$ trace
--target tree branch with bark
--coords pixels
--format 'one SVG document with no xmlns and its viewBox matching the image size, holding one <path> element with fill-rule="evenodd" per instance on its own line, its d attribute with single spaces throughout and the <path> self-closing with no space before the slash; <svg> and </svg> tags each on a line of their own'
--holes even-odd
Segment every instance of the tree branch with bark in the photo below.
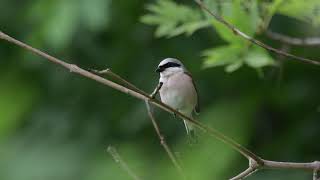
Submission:
<svg viewBox="0 0 320 180">
<path fill-rule="evenodd" d="M 302 38 L 292 37 L 282 34 L 275 32 L 271 30 L 267 30 L 265 33 L 267 37 L 271 38 L 269 39 L 275 40 L 288 45 L 303 46 L 320 46 L 320 37 L 310 37 Z"/>
<path fill-rule="evenodd" d="M 232 24 L 228 22 L 225 18 L 216 13 L 212 11 L 204 4 L 202 0 L 194 0 L 200 7 L 203 10 L 209 14 L 216 20 L 221 23 L 236 35 L 242 37 L 243 39 L 248 41 L 269 51 L 286 57 L 291 58 L 291 60 L 297 60 L 306 63 L 315 65 L 320 66 L 320 61 L 315 60 L 302 57 L 288 53 L 272 47 L 252 37 L 241 31 L 236 27 Z"/>
<path fill-rule="evenodd" d="M 249 160 L 249 168 L 234 178 L 231 179 L 241 179 L 249 175 L 258 170 L 263 168 L 280 169 L 300 169 L 309 170 L 313 173 L 313 177 L 317 179 L 319 168 L 320 170 L 320 162 L 316 161 L 307 163 L 282 162 L 266 160 L 262 158 L 257 155 L 217 130 L 208 126 L 185 115 L 179 112 L 167 105 L 158 100 L 132 85 L 132 86 L 127 84 L 132 84 L 127 81 L 126 86 L 122 85 L 83 69 L 74 64 L 67 63 L 46 53 L 24 43 L 0 31 L 0 38 L 25 49 L 41 57 L 70 71 L 71 72 L 98 82 L 126 94 L 147 102 L 149 102 L 159 108 L 172 114 L 175 114 L 181 118 L 186 120 L 193 124 L 200 129 L 212 136 L 223 142 L 241 154 Z M 113 72 L 114 77 L 121 77 Z M 160 133 L 160 140 L 162 135 Z"/>
</svg>

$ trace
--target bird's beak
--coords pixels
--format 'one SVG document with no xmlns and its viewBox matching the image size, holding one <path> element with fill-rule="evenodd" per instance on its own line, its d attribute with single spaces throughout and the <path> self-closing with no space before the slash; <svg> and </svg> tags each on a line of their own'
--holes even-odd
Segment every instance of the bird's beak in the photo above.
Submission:
<svg viewBox="0 0 320 180">
<path fill-rule="evenodd" d="M 159 67 L 154 71 L 158 73 L 162 72 L 162 68 L 160 67 Z"/>
</svg>

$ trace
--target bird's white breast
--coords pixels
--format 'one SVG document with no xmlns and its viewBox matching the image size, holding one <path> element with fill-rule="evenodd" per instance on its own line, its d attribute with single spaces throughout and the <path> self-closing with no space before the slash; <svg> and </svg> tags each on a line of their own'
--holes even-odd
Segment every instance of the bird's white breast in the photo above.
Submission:
<svg viewBox="0 0 320 180">
<path fill-rule="evenodd" d="M 176 109 L 180 111 L 189 114 L 187 115 L 191 114 L 196 104 L 197 100 L 197 96 L 195 88 L 192 81 L 191 77 L 183 72 L 179 72 L 162 79 L 163 84 L 160 90 L 160 93 L 161 101 Z"/>
</svg>

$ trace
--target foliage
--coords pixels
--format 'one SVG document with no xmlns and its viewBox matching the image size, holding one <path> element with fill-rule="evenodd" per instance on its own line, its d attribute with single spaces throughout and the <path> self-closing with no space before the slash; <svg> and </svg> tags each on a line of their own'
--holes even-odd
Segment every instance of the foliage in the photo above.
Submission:
<svg viewBox="0 0 320 180">
<path fill-rule="evenodd" d="M 32 5 L 29 10 L 27 18 L 31 21 L 36 25 L 38 30 L 41 37 L 45 38 L 47 42 L 54 47 L 64 47 L 70 43 L 73 37 L 72 35 L 81 29 L 87 29 L 92 31 L 96 31 L 102 28 L 107 25 L 108 21 L 108 17 L 110 0 L 96 0 L 88 1 L 84 0 L 74 1 L 75 0 L 67 1 L 60 0 L 56 1 L 46 1 L 36 0 Z M 47 16 L 43 16 L 44 13 Z M 33 39 L 37 39 L 34 36 Z"/>
<path fill-rule="evenodd" d="M 273 65 L 274 63 L 273 59 L 270 57 L 267 51 L 259 47 L 249 47 L 244 49 L 242 45 L 240 44 L 231 44 L 233 45 L 222 46 L 208 50 L 204 51 L 205 60 L 204 67 L 211 67 L 225 65 L 227 66 L 225 68 L 226 72 L 232 72 L 236 70 L 242 66 L 243 64 L 247 64 L 250 67 L 255 68 L 259 68 L 270 65 Z"/>
<path fill-rule="evenodd" d="M 245 41 L 241 37 L 237 36 L 228 28 L 223 24 L 215 20 L 209 15 L 201 16 L 200 12 L 196 11 L 187 5 L 178 5 L 172 0 L 166 0 L 155 3 L 148 6 L 149 14 L 143 16 L 142 19 L 144 23 L 158 26 L 156 33 L 156 37 L 163 36 L 171 37 L 182 34 L 182 32 L 190 32 L 189 35 L 197 29 L 203 28 L 208 26 L 192 26 L 197 28 L 192 29 L 187 25 L 194 24 L 200 24 L 203 22 L 211 21 L 214 28 L 223 40 L 229 44 L 217 48 L 213 48 L 204 51 L 204 67 L 225 66 L 226 72 L 232 72 L 238 69 L 245 63 L 251 67 L 256 69 L 266 66 L 274 65 L 274 59 L 264 50 L 256 48 L 248 48 Z M 257 33 L 268 27 L 270 20 L 277 12 L 292 17 L 304 20 L 314 24 L 318 24 L 320 17 L 320 6 L 319 1 L 315 0 L 302 1 L 298 0 L 283 1 L 281 0 L 266 1 L 262 0 L 238 0 L 230 1 L 209 0 L 204 1 L 213 12 L 219 14 L 241 31 L 254 38 Z M 188 18 L 188 17 L 195 14 L 194 18 Z M 180 24 L 180 27 L 175 27 Z"/>
<path fill-rule="evenodd" d="M 287 1 L 283 1 L 279 7 L 279 8 L 278 12 L 285 15 L 299 19 L 314 25 L 316 26 L 320 26 L 320 1 L 318 0 L 303 0 L 305 1 L 297 0 L 285 0 Z"/>
<path fill-rule="evenodd" d="M 154 28 L 138 21 L 145 15 L 144 9 L 150 6 L 145 1 L 77 0 L 35 0 L 23 1 L 1 0 L 0 30 L 69 63 L 76 64 L 85 69 L 99 69 L 110 68 L 115 72 L 147 92 L 152 92 L 160 77 L 154 71 L 160 60 L 166 57 L 175 57 L 181 60 L 192 74 L 200 94 L 201 112 L 195 119 L 219 130 L 262 157 L 275 160 L 305 162 L 319 160 L 320 148 L 316 140 L 320 136 L 319 105 L 320 82 L 319 68 L 303 63 L 293 63 L 284 58 L 282 67 L 273 61 L 266 51 L 245 42 L 231 33 L 216 29 L 214 20 L 189 1 L 175 1 L 172 6 L 176 7 L 168 21 L 175 18 L 174 13 L 179 13 L 181 8 L 190 10 L 197 18 L 187 15 L 189 19 L 195 18 L 194 23 L 201 21 L 208 23 L 205 29 L 197 31 L 187 38 L 180 36 L 162 35 L 169 38 L 154 38 Z M 143 102 L 70 72 L 9 43 L 0 40 L 0 180 L 36 180 L 40 179 L 79 180 L 129 180 L 128 176 L 106 151 L 108 145 L 113 145 L 132 170 L 143 179 L 161 180 L 166 179 L 181 179 L 162 147 L 149 119 Z M 162 132 L 190 180 L 227 179 L 245 169 L 248 165 L 246 159 L 229 147 L 217 140 L 210 138 L 200 130 L 196 132 L 199 136 L 199 144 L 192 146 L 188 144 L 183 123 L 169 114 L 155 108 L 154 113 Z M 251 18 L 252 22 L 243 22 L 246 26 L 237 25 L 247 33 L 261 29 L 251 26 L 256 23 L 264 25 L 268 15 L 272 14 L 271 27 L 289 34 L 320 35 L 317 30 L 293 17 L 294 25 L 288 23 L 288 18 L 281 15 L 274 16 L 287 0 L 258 0 L 256 4 L 249 4 L 255 14 L 254 7 L 258 6 L 259 18 Z M 292 180 L 311 179 L 311 172 L 289 170 L 287 171 L 261 171 L 249 178 L 254 180 L 273 179 L 288 179 Z M 239 8 L 244 11 L 236 14 L 250 18 L 245 7 L 247 3 L 231 7 L 233 0 L 209 0 L 205 2 L 222 12 L 220 4 L 224 1 L 229 13 L 234 8 Z M 305 57 L 320 57 L 318 48 L 292 47 L 292 52 Z M 187 35 L 195 30 L 183 24 L 190 22 L 179 14 L 179 19 L 170 33 L 180 28 L 185 29 L 182 34 Z M 263 69 L 265 76 L 259 79 L 252 70 L 244 67 L 248 66 L 260 69 L 266 65 L 278 65 Z M 256 38 L 268 39 L 261 34 L 253 33 Z M 271 42 L 273 47 L 281 47 L 279 42 Z M 235 72 L 230 74 L 223 73 L 223 69 Z M 204 54 L 203 61 L 199 61 L 199 54 Z M 147 13 L 158 18 L 157 13 Z M 214 68 L 200 69 L 205 66 Z M 212 33 L 213 26 L 217 33 Z"/>
<path fill-rule="evenodd" d="M 197 30 L 201 28 L 209 26 L 210 22 L 202 17 L 201 11 L 197 9 L 192 9 L 187 6 L 183 5 L 179 5 L 175 3 L 170 0 L 164 0 L 162 1 L 158 1 L 154 4 L 148 5 L 147 8 L 151 13 L 151 14 L 144 15 L 141 19 L 141 21 L 147 24 L 154 25 L 158 26 L 155 34 L 158 38 L 162 36 L 171 37 L 176 36 L 182 34 L 191 35 Z"/>
</svg>

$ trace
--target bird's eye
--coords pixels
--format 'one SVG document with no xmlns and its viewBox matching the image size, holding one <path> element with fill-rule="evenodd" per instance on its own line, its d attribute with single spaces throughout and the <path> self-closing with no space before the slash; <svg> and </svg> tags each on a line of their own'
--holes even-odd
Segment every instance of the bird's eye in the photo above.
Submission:
<svg viewBox="0 0 320 180">
<path fill-rule="evenodd" d="M 161 72 L 168 68 L 173 67 L 181 67 L 181 65 L 177 63 L 173 62 L 169 62 L 163 65 L 158 66 L 158 69 L 157 67 L 156 72 Z"/>
<path fill-rule="evenodd" d="M 158 66 L 156 70 L 154 71 L 158 73 L 159 73 L 163 71 L 164 70 L 163 66 Z"/>
<path fill-rule="evenodd" d="M 162 64 L 162 68 L 166 68 L 164 69 L 171 67 L 180 67 L 181 65 L 177 63 L 173 62 L 169 62 L 167 63 L 163 65 Z"/>
</svg>

